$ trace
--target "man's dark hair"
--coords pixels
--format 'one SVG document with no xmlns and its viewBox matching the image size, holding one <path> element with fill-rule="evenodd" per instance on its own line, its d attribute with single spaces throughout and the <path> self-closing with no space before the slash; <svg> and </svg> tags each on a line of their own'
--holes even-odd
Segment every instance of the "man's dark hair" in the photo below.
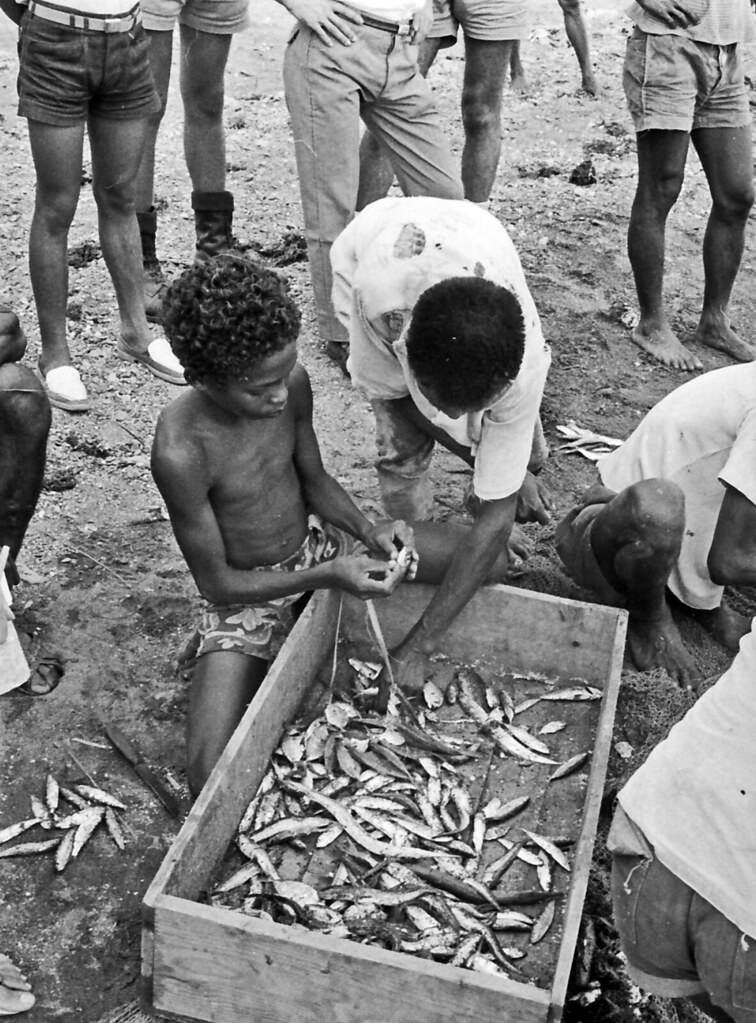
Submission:
<svg viewBox="0 0 756 1023">
<path fill-rule="evenodd" d="M 163 305 L 163 325 L 172 349 L 184 367 L 187 383 L 221 384 L 247 375 L 252 367 L 270 354 L 280 351 L 297 338 L 301 316 L 289 292 L 287 282 L 273 271 L 244 257 L 224 254 L 194 265 L 182 273 L 169 287 Z"/>
<path fill-rule="evenodd" d="M 467 410 L 483 408 L 486 402 L 496 396 L 516 377 L 522 362 L 525 339 L 525 328 L 520 302 L 509 290 L 480 277 L 456 277 L 441 281 L 422 293 L 413 310 L 407 338 L 407 352 L 410 369 L 421 387 L 426 386 L 442 405 Z"/>
</svg>

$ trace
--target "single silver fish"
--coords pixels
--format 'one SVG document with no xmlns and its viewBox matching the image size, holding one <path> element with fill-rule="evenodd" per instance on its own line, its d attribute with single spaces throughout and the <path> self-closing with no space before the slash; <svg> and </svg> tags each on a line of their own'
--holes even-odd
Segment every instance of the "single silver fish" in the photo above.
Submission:
<svg viewBox="0 0 756 1023">
<path fill-rule="evenodd" d="M 15 846 L 9 846 L 0 850 L 0 858 L 33 855 L 46 852 L 58 845 L 58 839 L 41 840 L 43 841 L 21 843 Z"/>
<path fill-rule="evenodd" d="M 14 839 L 40 822 L 40 818 L 36 816 L 26 819 L 8 826 L 0 831 L 0 845 L 4 844 Z"/>
<path fill-rule="evenodd" d="M 530 938 L 530 943 L 535 944 L 542 940 L 548 932 L 552 925 L 554 919 L 556 906 L 554 900 L 548 902 L 533 925 Z"/>
<path fill-rule="evenodd" d="M 125 811 L 127 807 L 121 800 L 97 787 L 90 785 L 78 784 L 74 786 L 77 793 L 92 802 L 102 805 Z"/>
<path fill-rule="evenodd" d="M 591 751 L 586 751 L 572 757 L 560 765 L 550 776 L 548 780 L 550 782 L 567 776 L 579 770 L 589 759 L 591 755 Z"/>
<path fill-rule="evenodd" d="M 105 823 L 109 834 L 113 841 L 120 850 L 125 849 L 125 841 L 122 828 L 115 812 L 110 806 L 105 809 Z"/>
<path fill-rule="evenodd" d="M 46 780 L 46 786 L 45 801 L 49 811 L 50 815 L 54 815 L 57 809 L 60 795 L 60 788 L 58 782 L 51 773 L 48 773 Z"/>
<path fill-rule="evenodd" d="M 71 858 L 76 833 L 73 829 L 66 832 L 63 838 L 58 844 L 55 853 L 54 862 L 56 871 L 61 872 L 64 870 Z"/>
<path fill-rule="evenodd" d="M 75 830 L 71 853 L 71 858 L 75 859 L 103 819 L 105 814 L 105 807 L 100 807 L 92 808 L 87 819 L 83 821 Z M 88 811 L 81 811 L 85 813 Z"/>
<path fill-rule="evenodd" d="M 568 873 L 571 869 L 570 864 L 562 850 L 547 838 L 522 827 L 522 831 L 554 861 Z"/>
</svg>

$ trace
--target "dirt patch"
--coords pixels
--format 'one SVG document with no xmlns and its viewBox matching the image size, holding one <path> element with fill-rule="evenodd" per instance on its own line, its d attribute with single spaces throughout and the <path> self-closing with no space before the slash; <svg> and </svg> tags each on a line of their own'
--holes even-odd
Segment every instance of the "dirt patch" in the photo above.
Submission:
<svg viewBox="0 0 756 1023">
<path fill-rule="evenodd" d="M 182 785 L 186 682 L 173 671 L 175 652 L 192 627 L 199 603 L 149 475 L 149 450 L 156 416 L 176 391 L 113 356 L 117 330 L 112 289 L 103 261 L 95 257 L 96 217 L 85 165 L 81 202 L 70 238 L 71 337 L 74 355 L 94 399 L 93 412 L 81 418 L 55 412 L 44 491 L 22 555 L 17 605 L 36 651 L 55 647 L 67 657 L 65 679 L 48 699 L 9 696 L 1 701 L 0 825 L 27 817 L 30 793 L 39 793 L 50 770 L 64 783 L 91 777 L 126 801 L 127 845 L 123 853 L 100 834 L 63 875 L 55 875 L 46 857 L 0 865 L 1 946 L 21 963 L 34 983 L 38 1004 L 25 1018 L 31 1023 L 89 1023 L 137 996 L 139 901 L 178 828 L 103 738 L 103 723 L 113 722 L 138 741 L 149 763 L 167 780 Z M 556 425 L 571 420 L 596 431 L 624 438 L 653 404 L 686 377 L 655 365 L 630 344 L 621 316 L 636 305 L 624 242 L 635 177 L 634 141 L 621 90 L 621 64 L 627 25 L 620 0 L 597 0 L 588 11 L 601 94 L 593 100 L 578 91 L 578 67 L 565 41 L 558 4 L 539 0 L 532 5 L 539 30 L 523 48 L 530 93 L 505 95 L 502 161 L 491 208 L 508 225 L 518 249 L 554 355 L 543 409 L 552 455 L 544 473 L 562 515 L 595 473 L 587 461 L 560 451 Z M 306 266 L 301 260 L 299 195 L 279 70 L 289 21 L 273 0 L 257 0 L 254 30 L 234 41 L 227 84 L 228 186 L 236 194 L 236 231 L 281 264 L 303 311 L 301 358 L 313 378 L 317 425 L 325 462 L 370 514 L 378 511 L 369 410 L 314 342 L 314 319 Z M 37 363 L 37 326 L 26 266 L 26 247 L 34 187 L 25 124 L 15 116 L 15 37 L 10 22 L 0 27 L 0 128 L 7 185 L 2 196 L 3 298 L 17 310 L 31 340 L 27 363 Z M 685 188 L 669 224 L 667 292 L 675 326 L 687 341 L 696 323 L 702 294 L 701 246 L 710 197 L 699 165 L 691 156 Z M 157 186 L 158 249 L 170 274 L 189 262 L 193 245 L 189 182 L 181 155 L 181 108 L 174 86 L 159 143 Z M 626 1015 L 602 1016 L 595 1007 L 573 1008 L 573 1019 L 629 1019 L 628 992 L 619 982 L 606 899 L 605 865 L 599 853 L 590 904 L 602 950 L 594 974 Z M 551 593 L 585 597 L 561 572 L 553 550 L 553 526 L 528 526 L 535 550 L 517 584 Z M 457 155 L 461 150 L 459 99 L 463 54 L 458 46 L 442 55 L 430 75 Z M 633 732 L 631 706 L 657 695 L 673 717 L 685 708 L 667 682 L 653 678 L 646 693 L 626 684 L 615 738 L 640 750 L 662 732 L 643 738 Z M 459 516 L 467 472 L 443 453 L 433 463 L 439 517 Z M 688 622 L 684 634 L 705 676 L 723 669 L 728 657 Z M 743 284 L 755 265 L 750 235 L 732 310 L 736 324 L 753 321 L 756 299 Z M 587 160 L 595 171 L 595 184 L 573 185 L 569 175 Z M 725 363 L 712 350 L 696 348 L 707 370 Z"/>
</svg>

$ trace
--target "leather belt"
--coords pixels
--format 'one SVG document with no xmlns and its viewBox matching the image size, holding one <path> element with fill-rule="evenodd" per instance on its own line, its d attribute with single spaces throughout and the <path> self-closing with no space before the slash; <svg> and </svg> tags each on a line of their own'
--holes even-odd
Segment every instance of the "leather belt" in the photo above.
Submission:
<svg viewBox="0 0 756 1023">
<path fill-rule="evenodd" d="M 141 11 L 138 2 L 127 14 L 111 17 L 91 16 L 71 11 L 34 0 L 29 0 L 28 5 L 29 13 L 33 16 L 71 28 L 108 33 L 121 33 L 130 31 L 137 25 L 141 23 Z"/>
<path fill-rule="evenodd" d="M 384 31 L 403 37 L 411 34 L 412 30 L 412 26 L 409 21 L 403 22 L 395 22 L 382 19 L 360 12 L 362 19 L 362 24 L 367 27 Z"/>
</svg>

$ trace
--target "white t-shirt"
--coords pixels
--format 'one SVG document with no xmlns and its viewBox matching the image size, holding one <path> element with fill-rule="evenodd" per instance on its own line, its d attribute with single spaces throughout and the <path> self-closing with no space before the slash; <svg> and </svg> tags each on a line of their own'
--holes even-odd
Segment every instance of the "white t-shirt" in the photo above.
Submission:
<svg viewBox="0 0 756 1023">
<path fill-rule="evenodd" d="M 425 6 L 425 0 L 343 0 L 347 4 L 363 13 L 385 20 L 400 22 L 409 20 Z"/>
<path fill-rule="evenodd" d="M 619 794 L 620 805 L 652 845 L 658 860 L 747 934 L 756 937 L 756 703 L 756 617 L 749 633 L 740 641 L 740 649 L 729 670 L 695 704 L 630 779 Z"/>
<path fill-rule="evenodd" d="M 515 247 L 503 225 L 493 216 L 470 202 L 423 197 L 387 198 L 374 203 L 357 215 L 336 240 L 330 252 L 334 278 L 333 301 L 336 314 L 349 332 L 350 354 L 348 365 L 353 383 L 370 399 L 392 400 L 410 395 L 423 415 L 461 445 L 470 447 L 475 457 L 473 490 L 483 500 L 503 499 L 518 491 L 525 476 L 550 357 Z M 432 406 L 420 391 L 407 363 L 406 336 L 413 308 L 421 294 L 435 283 L 459 276 L 480 276 L 510 290 L 520 302 L 525 325 L 525 348 L 520 372 L 506 392 L 489 407 L 453 420 Z M 394 313 L 397 324 L 393 344 L 377 326 L 385 314 Z"/>
<path fill-rule="evenodd" d="M 690 607 L 708 610 L 719 607 L 724 589 L 711 581 L 707 566 L 707 559 L 727 483 L 756 505 L 756 362 L 711 371 L 687 382 L 669 394 L 650 410 L 630 437 L 615 451 L 598 462 L 598 470 L 603 484 L 616 492 L 642 480 L 658 477 L 677 483 L 685 495 L 685 527 L 680 556 L 668 579 L 668 586 L 681 601 Z"/>
<path fill-rule="evenodd" d="M 661 35 L 671 34 L 683 36 L 701 42 L 719 45 L 727 45 L 749 41 L 753 38 L 754 28 L 750 0 L 692 0 L 693 4 L 692 13 L 701 13 L 701 18 L 696 24 L 683 28 L 671 27 L 644 11 L 640 4 L 633 2 L 626 13 L 640 29 L 648 34 Z"/>
</svg>

